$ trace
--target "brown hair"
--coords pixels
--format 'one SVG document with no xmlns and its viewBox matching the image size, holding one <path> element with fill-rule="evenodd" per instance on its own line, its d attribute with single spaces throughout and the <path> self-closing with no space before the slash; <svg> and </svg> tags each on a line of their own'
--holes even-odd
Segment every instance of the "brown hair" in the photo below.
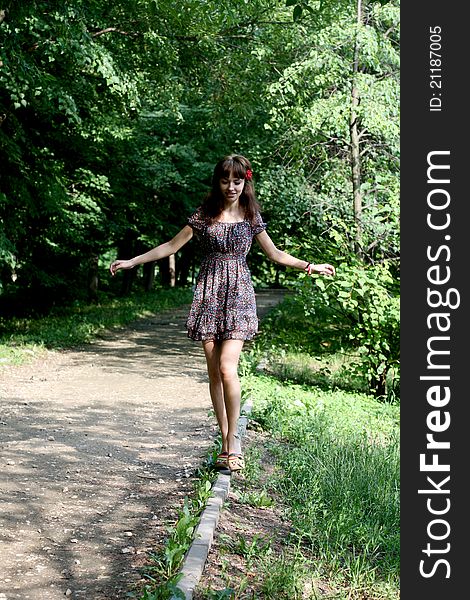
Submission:
<svg viewBox="0 0 470 600">
<path fill-rule="evenodd" d="M 245 179 L 245 185 L 239 199 L 240 205 L 244 208 L 245 218 L 254 225 L 256 214 L 261 210 L 256 198 L 253 182 L 251 178 L 247 179 L 247 170 L 252 171 L 251 165 L 248 159 L 240 155 L 228 155 L 218 162 L 214 169 L 212 180 L 212 186 L 211 190 L 206 197 L 202 205 L 202 212 L 209 222 L 213 222 L 222 212 L 224 205 L 224 199 L 220 189 L 220 180 L 231 175 L 241 179 Z"/>
</svg>

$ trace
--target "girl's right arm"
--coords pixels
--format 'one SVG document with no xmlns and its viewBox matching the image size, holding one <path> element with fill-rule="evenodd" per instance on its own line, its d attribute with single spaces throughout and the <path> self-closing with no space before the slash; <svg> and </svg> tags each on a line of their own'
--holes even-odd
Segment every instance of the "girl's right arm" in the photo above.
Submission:
<svg viewBox="0 0 470 600">
<path fill-rule="evenodd" d="M 143 254 L 128 260 L 117 260 L 110 264 L 110 271 L 113 276 L 120 269 L 130 269 L 138 265 L 162 259 L 175 253 L 191 239 L 193 235 L 193 229 L 187 224 L 176 236 L 169 241 L 162 244 Z"/>
</svg>

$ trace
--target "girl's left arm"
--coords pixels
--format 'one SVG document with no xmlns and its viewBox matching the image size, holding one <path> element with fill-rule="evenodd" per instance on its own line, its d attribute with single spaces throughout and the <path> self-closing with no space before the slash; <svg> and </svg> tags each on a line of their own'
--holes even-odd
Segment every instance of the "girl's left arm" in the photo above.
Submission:
<svg viewBox="0 0 470 600">
<path fill-rule="evenodd" d="M 315 273 L 326 275 L 335 275 L 335 268 L 331 265 L 326 263 L 318 264 L 310 263 L 304 260 L 298 259 L 287 253 L 277 248 L 272 240 L 269 236 L 266 231 L 263 231 L 254 237 L 266 256 L 273 262 L 286 266 L 306 271 L 310 274 Z"/>
</svg>

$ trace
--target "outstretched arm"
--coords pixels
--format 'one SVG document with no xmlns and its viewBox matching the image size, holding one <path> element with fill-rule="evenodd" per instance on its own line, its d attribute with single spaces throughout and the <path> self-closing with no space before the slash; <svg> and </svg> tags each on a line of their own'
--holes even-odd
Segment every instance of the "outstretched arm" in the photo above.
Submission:
<svg viewBox="0 0 470 600">
<path fill-rule="evenodd" d="M 308 261 L 298 259 L 283 251 L 277 248 L 265 230 L 254 237 L 265 254 L 270 260 L 279 264 L 307 271 L 309 275 L 315 273 L 326 275 L 335 275 L 335 269 L 332 265 L 324 263 L 320 264 L 315 264 L 307 262 Z"/>
<path fill-rule="evenodd" d="M 193 230 L 190 226 L 186 225 L 176 236 L 169 241 L 162 244 L 143 254 L 128 260 L 117 260 L 110 264 L 110 268 L 111 274 L 114 276 L 119 269 L 130 269 L 138 265 L 158 260 L 169 256 L 175 253 L 189 241 L 193 235 Z"/>
</svg>

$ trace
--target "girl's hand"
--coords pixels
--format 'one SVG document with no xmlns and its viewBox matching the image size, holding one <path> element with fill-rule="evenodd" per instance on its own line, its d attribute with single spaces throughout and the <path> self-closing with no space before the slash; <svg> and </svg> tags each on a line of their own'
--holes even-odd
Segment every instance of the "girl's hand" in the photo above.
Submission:
<svg viewBox="0 0 470 600">
<path fill-rule="evenodd" d="M 119 269 L 130 269 L 134 266 L 131 260 L 117 260 L 113 262 L 112 262 L 110 266 L 110 271 L 112 275 L 113 277 Z"/>
<path fill-rule="evenodd" d="M 316 264 L 310 263 L 306 271 L 308 275 L 316 274 L 325 275 L 335 276 L 335 267 L 327 263 L 323 264 Z"/>
</svg>

